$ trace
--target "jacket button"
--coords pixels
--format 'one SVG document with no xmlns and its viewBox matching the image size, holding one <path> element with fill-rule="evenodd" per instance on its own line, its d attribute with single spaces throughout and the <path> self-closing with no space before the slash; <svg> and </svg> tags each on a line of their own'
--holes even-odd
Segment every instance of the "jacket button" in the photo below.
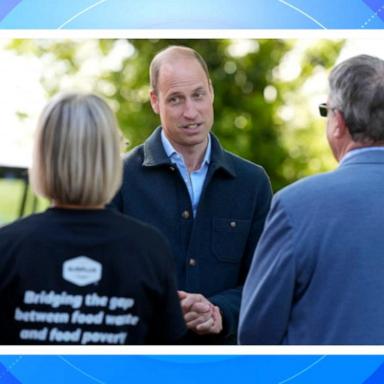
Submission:
<svg viewBox="0 0 384 384">
<path fill-rule="evenodd" d="M 182 213 L 182 218 L 187 219 L 190 217 L 190 214 L 188 210 L 184 210 Z"/>
<path fill-rule="evenodd" d="M 191 258 L 190 260 L 189 258 L 189 266 L 193 267 L 196 266 L 197 263 L 195 259 Z"/>
<path fill-rule="evenodd" d="M 238 224 L 234 221 L 232 221 L 231 220 L 230 225 L 231 228 L 235 228 L 237 225 Z"/>
<path fill-rule="evenodd" d="M 170 166 L 169 168 L 171 171 L 175 171 L 175 167 L 174 166 Z"/>
</svg>

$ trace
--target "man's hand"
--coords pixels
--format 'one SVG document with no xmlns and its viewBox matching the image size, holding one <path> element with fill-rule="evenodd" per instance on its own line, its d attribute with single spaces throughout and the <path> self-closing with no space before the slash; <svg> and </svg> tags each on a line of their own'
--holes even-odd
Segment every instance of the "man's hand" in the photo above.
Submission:
<svg viewBox="0 0 384 384">
<path fill-rule="evenodd" d="M 201 294 L 188 293 L 184 291 L 178 291 L 180 301 L 187 328 L 200 335 L 211 334 L 219 334 L 222 330 L 222 317 L 219 308 L 213 304 Z"/>
</svg>

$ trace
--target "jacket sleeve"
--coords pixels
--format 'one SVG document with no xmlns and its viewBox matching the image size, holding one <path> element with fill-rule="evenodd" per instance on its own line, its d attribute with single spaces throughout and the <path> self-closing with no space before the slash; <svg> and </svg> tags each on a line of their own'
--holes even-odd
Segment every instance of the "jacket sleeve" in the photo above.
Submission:
<svg viewBox="0 0 384 384">
<path fill-rule="evenodd" d="M 183 342 L 183 338 L 187 332 L 186 325 L 183 316 L 177 292 L 176 283 L 176 277 L 174 260 L 171 254 L 168 241 L 156 229 L 156 235 L 150 243 L 151 249 L 149 258 L 157 261 L 156 268 L 159 278 L 161 288 L 161 292 L 157 292 L 158 298 L 154 312 L 155 315 L 147 342 L 147 343 L 152 344 L 166 345 L 173 344 L 179 344 Z"/>
<path fill-rule="evenodd" d="M 183 336 L 185 336 L 187 332 L 186 324 L 183 317 L 179 299 L 177 295 L 175 265 L 169 262 L 165 267 L 164 288 L 164 296 L 162 301 L 162 305 L 158 313 L 157 332 L 155 332 L 161 340 L 160 344 L 178 344 L 183 343 Z M 171 254 L 168 250 L 168 255 L 167 257 L 168 261 L 172 260 Z"/>
<path fill-rule="evenodd" d="M 275 197 L 265 225 L 265 229 L 257 246 L 250 270 L 244 287 L 241 306 L 238 344 L 281 344 L 286 333 L 293 299 L 295 280 L 295 261 L 293 255 L 292 226 L 279 198 Z"/>
<path fill-rule="evenodd" d="M 250 229 L 241 263 L 241 273 L 239 279 L 239 285 L 235 288 L 221 292 L 209 298 L 211 302 L 219 307 L 222 313 L 223 319 L 223 334 L 224 338 L 237 338 L 237 334 L 240 308 L 241 298 L 244 282 L 248 273 L 252 260 L 254 251 L 263 230 L 265 220 L 269 210 L 272 196 L 272 191 L 268 176 L 263 170 L 262 179 L 258 192 L 258 196 L 255 203 L 254 213 Z"/>
</svg>

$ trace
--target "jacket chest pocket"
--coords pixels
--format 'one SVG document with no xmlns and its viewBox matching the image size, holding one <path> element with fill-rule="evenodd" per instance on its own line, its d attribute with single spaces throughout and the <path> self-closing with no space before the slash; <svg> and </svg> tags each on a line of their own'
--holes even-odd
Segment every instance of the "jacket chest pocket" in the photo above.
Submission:
<svg viewBox="0 0 384 384">
<path fill-rule="evenodd" d="M 212 250 L 218 260 L 225 262 L 237 263 L 241 261 L 249 232 L 249 228 L 251 220 L 224 218 L 213 218 L 212 227 Z"/>
</svg>

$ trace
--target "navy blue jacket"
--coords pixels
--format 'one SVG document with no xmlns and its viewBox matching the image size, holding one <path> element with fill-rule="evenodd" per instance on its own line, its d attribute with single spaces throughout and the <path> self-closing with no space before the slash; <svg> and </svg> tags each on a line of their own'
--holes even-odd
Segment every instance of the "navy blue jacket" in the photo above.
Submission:
<svg viewBox="0 0 384 384">
<path fill-rule="evenodd" d="M 171 164 L 164 150 L 159 127 L 145 142 L 128 153 L 125 159 L 123 185 L 112 203 L 118 210 L 157 227 L 169 241 L 176 261 L 177 269 L 178 288 L 193 293 L 201 293 L 222 310 L 224 324 L 224 338 L 219 342 L 234 343 L 236 339 L 242 287 L 249 269 L 254 249 L 261 233 L 271 200 L 271 189 L 269 180 L 263 168 L 223 150 L 215 137 L 211 135 L 212 145 L 211 160 L 195 218 L 193 216 L 191 203 L 187 188 L 176 166 Z M 200 337 L 199 343 L 206 343 Z"/>
</svg>

